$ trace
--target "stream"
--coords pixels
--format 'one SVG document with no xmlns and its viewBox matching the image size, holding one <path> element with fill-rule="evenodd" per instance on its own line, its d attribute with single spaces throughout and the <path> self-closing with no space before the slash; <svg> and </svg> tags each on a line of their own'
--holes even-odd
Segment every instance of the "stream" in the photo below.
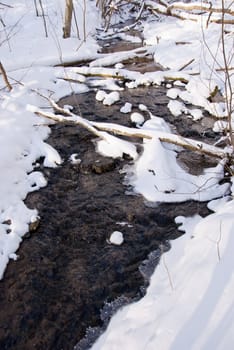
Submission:
<svg viewBox="0 0 234 350">
<path fill-rule="evenodd" d="M 130 186 L 125 184 L 125 174 L 121 171 L 125 165 L 132 164 L 131 158 L 115 159 L 100 156 L 95 150 L 95 137 L 87 131 L 77 126 L 60 124 L 51 126 L 52 132 L 47 142 L 58 150 L 63 160 L 63 164 L 55 169 L 43 168 L 41 159 L 38 169 L 43 172 L 48 181 L 48 185 L 39 191 L 31 193 L 26 200 L 27 206 L 38 209 L 41 218 L 39 226 L 35 231 L 27 234 L 17 253 L 20 257 L 16 262 L 11 261 L 6 270 L 4 278 L 0 283 L 0 349 L 25 350 L 30 349 L 45 350 L 87 350 L 106 327 L 111 316 L 118 308 L 133 301 L 139 300 L 145 293 L 151 275 L 160 258 L 160 254 L 170 248 L 170 241 L 180 236 L 183 232 L 179 232 L 173 218 L 179 215 L 189 216 L 197 213 L 204 217 L 210 213 L 205 204 L 191 201 L 185 203 L 167 204 L 156 204 L 148 203 L 139 195 L 134 194 Z M 132 103 L 134 111 L 138 111 L 137 106 L 143 102 L 152 113 L 165 119 L 181 135 L 206 140 L 213 140 L 215 136 L 211 128 L 212 121 L 204 125 L 200 122 L 195 122 L 183 115 L 177 118 L 172 116 L 167 107 L 168 102 L 166 86 L 159 87 L 144 87 L 120 92 L 121 100 L 109 107 L 95 100 L 96 92 L 92 90 L 83 94 L 65 97 L 59 102 L 61 106 L 68 104 L 74 106 L 74 113 L 80 114 L 90 120 L 119 123 L 128 126 L 132 125 L 129 116 L 120 112 L 120 108 L 126 102 Z M 206 157 L 184 151 L 179 156 L 179 160 L 190 172 L 197 173 L 212 162 Z M 110 244 L 108 240 L 113 231 L 122 231 L 125 242 L 120 246 Z M 153 70 L 154 64 L 149 58 L 143 62 L 131 62 L 135 69 Z M 75 164 L 70 161 L 71 154 L 76 154 L 80 161 Z"/>
</svg>

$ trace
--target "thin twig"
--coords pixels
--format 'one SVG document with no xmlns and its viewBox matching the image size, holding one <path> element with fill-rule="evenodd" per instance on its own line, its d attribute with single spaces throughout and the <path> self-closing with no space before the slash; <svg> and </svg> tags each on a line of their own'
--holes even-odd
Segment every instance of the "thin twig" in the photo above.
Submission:
<svg viewBox="0 0 234 350">
<path fill-rule="evenodd" d="M 0 5 L 10 8 L 13 8 L 13 6 L 6 4 L 2 2 L 0 2 Z"/>
<path fill-rule="evenodd" d="M 45 36 L 48 37 L 47 25 L 46 22 L 44 10 L 42 2 L 42 0 L 39 0 L 40 7 L 41 7 L 43 22 L 44 24 Z"/>
<path fill-rule="evenodd" d="M 73 7 L 74 20 L 77 33 L 77 37 L 80 41 L 80 35 L 78 23 L 76 13 L 75 7 Z"/>
<path fill-rule="evenodd" d="M 181 67 L 178 71 L 181 71 L 186 68 L 192 63 L 193 63 L 195 59 L 191 59 L 190 61 Z"/>
<path fill-rule="evenodd" d="M 225 13 L 225 7 L 224 0 L 222 0 L 222 10 L 223 8 L 222 15 L 221 35 L 222 53 L 224 62 L 225 74 L 225 85 L 226 105 L 228 116 L 228 122 L 230 137 L 231 144 L 234 148 L 234 139 L 232 123 L 232 110 L 233 90 L 230 75 L 228 68 L 228 62 L 226 53 L 225 36 L 225 25 L 224 21 Z"/>
<path fill-rule="evenodd" d="M 83 39 L 85 43 L 87 38 L 86 27 L 86 0 L 83 0 Z"/>
<path fill-rule="evenodd" d="M 34 5 L 37 18 L 39 15 L 38 9 L 37 6 L 37 0 L 34 0 Z"/>
<path fill-rule="evenodd" d="M 220 244 L 222 236 L 222 229 L 221 231 L 222 227 L 222 220 L 220 220 L 220 224 L 219 237 L 218 241 L 216 242 L 217 248 L 218 259 L 219 261 L 221 260 L 220 249 Z"/>
<path fill-rule="evenodd" d="M 0 71 L 3 77 L 3 79 L 6 85 L 10 92 L 12 90 L 12 86 L 9 81 L 5 70 L 0 60 Z"/>
<path fill-rule="evenodd" d="M 137 22 L 140 18 L 144 9 L 145 5 L 145 1 L 143 0 L 142 1 L 141 6 L 139 11 L 136 17 L 135 21 Z"/>
<path fill-rule="evenodd" d="M 163 253 L 162 258 L 163 264 L 167 274 L 171 289 L 174 290 L 174 286 L 173 285 L 171 276 L 167 265 L 165 259 L 164 255 Z"/>
</svg>

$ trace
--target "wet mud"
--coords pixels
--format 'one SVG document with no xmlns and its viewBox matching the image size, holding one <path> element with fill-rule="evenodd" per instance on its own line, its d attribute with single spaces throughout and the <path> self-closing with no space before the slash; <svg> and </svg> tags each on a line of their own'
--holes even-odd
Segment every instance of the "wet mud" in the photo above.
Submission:
<svg viewBox="0 0 234 350">
<path fill-rule="evenodd" d="M 131 159 L 115 159 L 103 157 L 95 152 L 95 137 L 82 128 L 69 125 L 54 125 L 48 142 L 58 150 L 63 159 L 63 164 L 55 169 L 44 168 L 41 164 L 39 168 L 48 180 L 48 186 L 29 195 L 26 202 L 29 207 L 38 209 L 41 218 L 39 227 L 35 232 L 27 234 L 18 252 L 19 258 L 17 262 L 11 262 L 8 266 L 4 278 L 0 283 L 0 349 L 25 350 L 29 349 L 46 350 L 72 349 L 83 350 L 88 348 L 106 326 L 110 316 L 120 306 L 142 297 L 148 284 L 150 275 L 158 261 L 161 251 L 169 249 L 168 240 L 174 239 L 181 235 L 174 221 L 175 216 L 182 215 L 188 216 L 198 213 L 204 216 L 209 213 L 205 203 L 188 202 L 184 203 L 151 205 L 138 195 L 126 195 L 126 191 L 130 192 L 133 190 L 124 184 L 124 174 L 120 172 L 125 164 L 131 164 Z M 73 104 L 77 113 L 91 120 L 115 122 L 131 126 L 129 115 L 119 113 L 120 107 L 126 102 L 131 102 L 135 111 L 139 103 L 145 103 L 154 114 L 162 117 L 176 128 L 182 128 L 181 123 L 172 118 L 166 106 L 168 102 L 164 87 L 156 88 L 151 87 L 128 90 L 121 94 L 121 101 L 110 107 L 104 107 L 102 103 L 96 101 L 94 91 L 81 95 L 76 95 L 62 99 L 59 104 Z M 122 231 L 125 242 L 120 246 L 110 245 L 108 241 L 112 231 Z M 183 130 L 200 133 L 198 126 L 185 118 L 183 122 Z M 80 161 L 74 164 L 70 161 L 70 156 L 75 153 Z"/>
</svg>

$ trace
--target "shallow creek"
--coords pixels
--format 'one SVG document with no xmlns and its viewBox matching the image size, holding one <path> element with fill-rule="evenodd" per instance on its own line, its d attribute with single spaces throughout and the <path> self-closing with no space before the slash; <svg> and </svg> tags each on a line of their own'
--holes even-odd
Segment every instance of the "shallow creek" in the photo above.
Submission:
<svg viewBox="0 0 234 350">
<path fill-rule="evenodd" d="M 174 218 L 179 215 L 191 215 L 198 213 L 203 216 L 209 214 L 205 203 L 188 202 L 179 204 L 148 204 L 140 195 L 126 195 L 132 190 L 124 184 L 124 175 L 120 172 L 125 164 L 131 164 L 131 159 L 116 159 L 102 157 L 95 152 L 95 137 L 82 128 L 68 125 L 54 125 L 48 142 L 58 150 L 64 161 L 62 165 L 55 169 L 39 167 L 48 180 L 48 186 L 37 192 L 31 193 L 26 202 L 29 207 L 37 208 L 41 217 L 40 224 L 35 232 L 27 234 L 18 252 L 19 260 L 9 264 L 4 278 L 0 283 L 0 349 L 35 349 L 42 350 L 73 349 L 76 344 L 76 350 L 87 349 L 106 326 L 111 315 L 120 306 L 142 297 L 162 251 L 169 249 L 169 240 L 177 238 L 181 233 L 174 222 Z M 121 100 L 112 106 L 106 107 L 100 102 L 96 101 L 94 91 L 65 98 L 60 101 L 60 105 L 69 104 L 75 106 L 75 112 L 91 120 L 113 122 L 131 126 L 129 116 L 119 112 L 121 106 L 126 102 L 131 102 L 135 112 L 139 103 L 147 105 L 152 113 L 165 119 L 180 133 L 187 136 L 213 138 L 214 136 L 209 126 L 202 126 L 182 116 L 176 119 L 172 117 L 167 107 L 166 87 L 146 87 L 121 92 Z M 184 152 L 180 160 L 191 171 L 210 165 L 204 157 L 195 155 L 193 160 L 188 152 Z M 115 229 L 124 234 L 124 243 L 120 246 L 110 245 L 107 240 Z M 81 162 L 77 164 L 71 164 L 69 157 L 76 152 Z M 149 59 L 150 70 L 153 63 Z"/>
</svg>

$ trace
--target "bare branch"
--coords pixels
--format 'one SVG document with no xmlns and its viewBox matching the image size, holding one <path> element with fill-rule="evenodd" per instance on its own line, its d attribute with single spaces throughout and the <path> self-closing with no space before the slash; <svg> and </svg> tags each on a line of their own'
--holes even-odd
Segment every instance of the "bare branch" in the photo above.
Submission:
<svg viewBox="0 0 234 350">
<path fill-rule="evenodd" d="M 218 260 L 220 261 L 221 260 L 220 249 L 220 244 L 222 236 L 222 220 L 220 220 L 219 234 L 219 238 L 216 243 L 217 249 Z"/>
<path fill-rule="evenodd" d="M 194 21 L 198 21 L 200 17 L 200 14 L 194 13 L 193 14 L 192 10 L 199 10 L 208 13 L 212 13 L 214 12 L 222 14 L 222 9 L 218 8 L 210 8 L 210 6 L 200 5 L 196 4 L 174 3 L 165 7 L 165 3 L 163 6 L 160 1 L 159 4 L 155 3 L 152 3 L 152 1 L 146 1 L 146 5 L 149 10 L 153 13 L 156 14 L 160 14 L 168 16 L 168 15 L 174 17 L 184 20 L 188 19 Z M 221 18 L 210 18 L 210 15 L 209 17 L 209 22 L 220 24 L 222 23 L 223 19 Z M 233 16 L 234 16 L 234 12 L 230 9 L 226 9 L 225 15 L 226 14 Z M 224 22 L 226 24 L 234 24 L 234 20 L 232 19 L 225 19 Z"/>
<path fill-rule="evenodd" d="M 159 138 L 162 142 L 171 143 L 192 151 L 194 151 L 210 156 L 222 159 L 228 158 L 228 154 L 220 148 L 215 146 L 209 145 L 203 142 L 194 140 L 193 139 L 185 138 L 172 134 L 171 134 L 164 136 L 160 136 Z"/>
<path fill-rule="evenodd" d="M 155 134 L 155 132 L 147 130 L 126 127 L 111 123 L 102 123 L 92 122 L 92 125 L 101 130 L 109 131 L 117 135 L 122 135 L 130 137 L 136 137 L 150 139 L 154 137 L 158 137 L 160 141 L 176 145 L 182 147 L 186 149 L 217 158 L 224 159 L 228 157 L 228 154 L 220 148 L 215 146 L 209 145 L 206 143 L 192 139 L 183 137 L 178 135 L 167 133 L 161 133 Z"/>
<path fill-rule="evenodd" d="M 13 6 L 6 4 L 2 2 L 0 2 L 0 5 L 10 8 L 13 8 Z"/>
<path fill-rule="evenodd" d="M 34 5 L 37 18 L 39 16 L 39 12 L 37 6 L 37 0 L 34 0 Z"/>
<path fill-rule="evenodd" d="M 168 6 L 167 10 L 169 14 L 173 9 L 179 10 L 192 11 L 196 11 L 216 13 L 223 13 L 223 9 L 221 8 L 210 6 L 210 3 L 205 4 L 204 2 L 202 5 L 197 3 L 188 3 L 176 2 Z M 234 16 L 234 11 L 233 11 L 229 8 L 225 9 L 224 10 L 224 14 L 228 14 L 232 16 Z"/>
<path fill-rule="evenodd" d="M 0 60 L 0 73 L 2 74 L 3 78 L 4 81 L 6 85 L 10 92 L 12 90 L 12 86 L 9 81 L 5 70 Z"/>
<path fill-rule="evenodd" d="M 192 63 L 194 62 L 194 59 L 191 59 L 191 60 L 182 66 L 178 71 L 181 71 L 186 68 Z"/>
<path fill-rule="evenodd" d="M 222 0 L 222 10 L 223 8 L 222 17 L 221 38 L 222 49 L 222 53 L 224 62 L 225 82 L 225 84 L 226 106 L 228 115 L 228 122 L 229 132 L 231 144 L 234 148 L 234 138 L 232 122 L 232 110 L 233 96 L 234 92 L 231 81 L 227 56 L 226 52 L 225 39 L 225 26 L 224 28 L 225 22 L 224 24 L 225 7 L 224 0 Z"/>
<path fill-rule="evenodd" d="M 41 9 L 43 21 L 45 33 L 45 36 L 48 37 L 48 33 L 47 26 L 46 22 L 44 9 L 43 7 L 42 0 L 39 0 L 39 2 Z"/>
<path fill-rule="evenodd" d="M 91 122 L 86 119 L 76 115 L 70 111 L 61 107 L 54 101 L 48 97 L 45 96 L 36 91 L 34 91 L 42 97 L 47 99 L 55 110 L 60 113 L 59 115 L 48 112 L 42 111 L 38 109 L 35 112 L 36 114 L 49 119 L 59 122 L 79 125 L 85 128 L 95 135 L 104 139 L 106 138 L 106 133 L 107 131 L 116 135 L 120 135 L 124 136 L 151 139 L 154 137 L 158 137 L 161 142 L 169 143 L 180 146 L 184 148 L 220 159 L 226 159 L 229 155 L 224 151 L 220 148 L 215 146 L 209 145 L 203 142 L 190 139 L 179 136 L 174 134 L 166 133 L 156 133 L 153 131 L 134 128 L 130 128 L 122 126 L 117 124 L 109 123 L 103 123 Z"/>
</svg>

